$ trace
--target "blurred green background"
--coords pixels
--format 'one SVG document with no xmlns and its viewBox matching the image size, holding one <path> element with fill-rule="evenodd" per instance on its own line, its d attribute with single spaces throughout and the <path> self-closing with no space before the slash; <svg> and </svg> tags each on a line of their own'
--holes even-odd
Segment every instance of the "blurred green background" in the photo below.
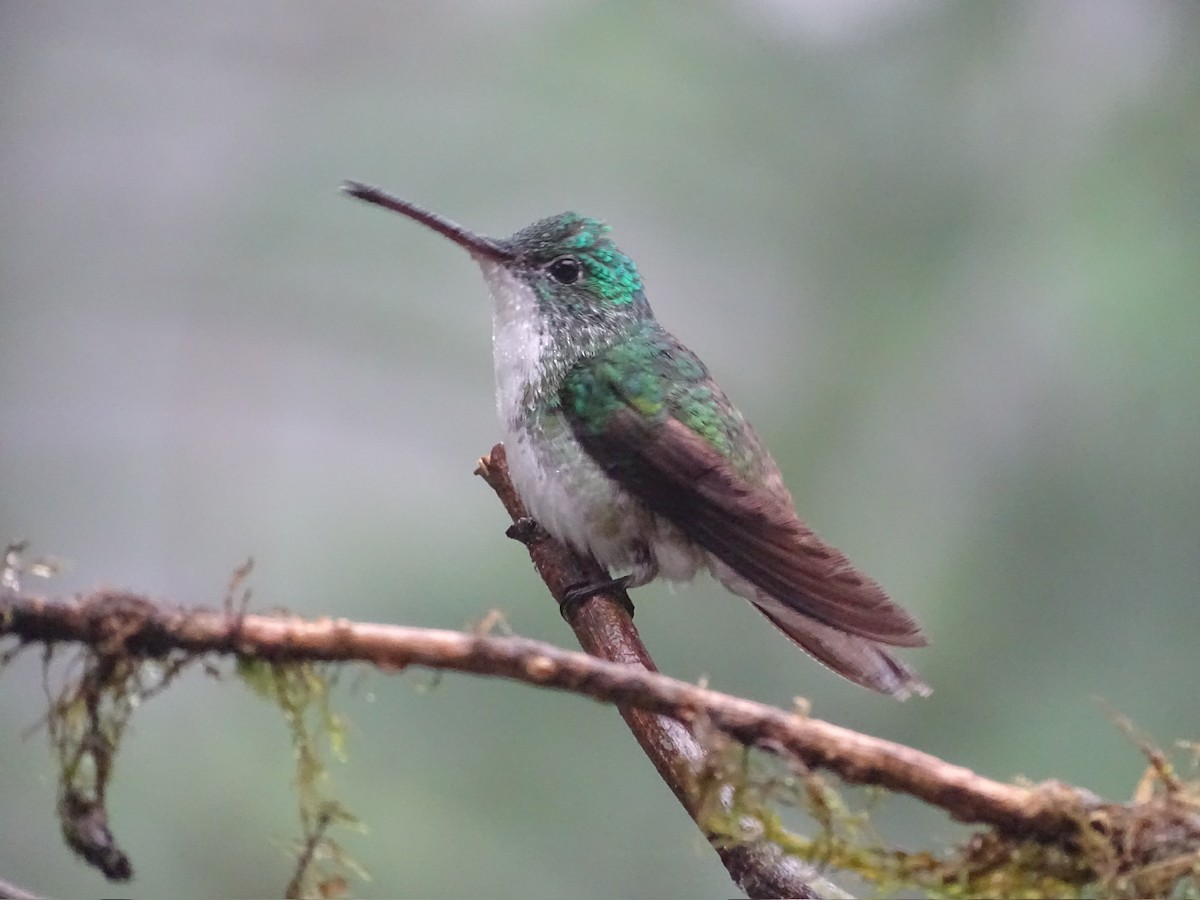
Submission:
<svg viewBox="0 0 1200 900">
<path fill-rule="evenodd" d="M 489 305 L 479 273 L 459 250 L 414 225 L 338 195 L 341 178 L 371 181 L 498 236 L 565 208 L 605 218 L 641 268 L 657 316 L 703 357 L 772 447 L 806 518 L 891 590 L 925 625 L 934 645 L 907 655 L 937 689 L 931 699 L 898 704 L 834 679 L 712 583 L 637 591 L 638 624 L 664 672 L 779 705 L 807 695 L 819 716 L 916 746 L 996 777 L 1060 778 L 1126 798 L 1143 763 L 1095 701 L 1101 697 L 1163 743 L 1196 736 L 1200 526 L 1200 7 L 1185 2 L 991 3 L 882 2 L 510 3 L 2 3 L 0 13 L 0 533 L 72 561 L 66 575 L 27 587 L 59 593 L 108 584 L 186 603 L 218 604 L 231 570 L 253 554 L 256 606 L 458 629 L 499 608 L 516 633 L 574 646 L 490 491 L 470 473 L 499 433 L 492 400 Z M 414 673 L 344 679 L 350 763 L 334 767 L 337 793 L 372 829 L 344 842 L 374 876 L 354 889 L 367 896 L 460 897 L 728 896 L 733 887 L 610 708 L 506 683 Z M 114 825 L 137 867 L 136 894 L 180 897 L 278 895 L 287 879 L 294 826 L 291 752 L 280 716 L 233 680 L 217 684 L 196 674 L 138 712 L 110 793 Z M 0 680 L 0 875 L 50 895 L 96 895 L 112 889 L 63 848 L 53 817 L 53 767 L 41 736 L 24 736 L 44 707 L 35 652 Z M 941 845 L 960 833 L 942 818 L 893 802 L 879 818 L 907 846 Z"/>
</svg>

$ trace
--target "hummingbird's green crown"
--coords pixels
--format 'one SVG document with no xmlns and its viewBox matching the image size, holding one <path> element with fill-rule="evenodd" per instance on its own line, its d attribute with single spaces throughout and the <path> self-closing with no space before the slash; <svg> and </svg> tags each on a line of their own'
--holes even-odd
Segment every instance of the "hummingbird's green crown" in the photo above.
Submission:
<svg viewBox="0 0 1200 900">
<path fill-rule="evenodd" d="M 532 223 L 503 242 L 514 254 L 518 265 L 544 273 L 544 277 L 530 279 L 541 300 L 550 300 L 551 293 L 561 302 L 564 285 L 586 294 L 597 305 L 625 306 L 646 304 L 642 282 L 635 263 L 609 239 L 610 226 L 598 220 L 567 212 Z"/>
</svg>

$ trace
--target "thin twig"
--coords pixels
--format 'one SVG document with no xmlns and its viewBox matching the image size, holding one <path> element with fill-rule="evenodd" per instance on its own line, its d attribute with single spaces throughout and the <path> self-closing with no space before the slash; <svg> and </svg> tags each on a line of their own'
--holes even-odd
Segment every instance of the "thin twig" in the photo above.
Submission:
<svg viewBox="0 0 1200 900">
<path fill-rule="evenodd" d="M 531 529 L 524 505 L 509 477 L 504 446 L 497 443 L 486 457 L 480 458 L 476 471 L 494 490 L 515 524 L 508 534 L 525 543 L 533 563 L 555 600 L 564 611 L 580 645 L 591 656 L 653 673 L 658 670 L 633 623 L 631 602 L 624 591 L 595 594 L 585 604 L 563 606 L 566 591 L 575 585 L 600 583 L 610 576 L 592 560 L 576 554 L 539 529 Z M 682 719 L 668 712 L 652 710 L 637 704 L 618 704 L 619 712 L 640 746 L 674 795 L 698 826 L 701 800 L 694 790 L 693 774 L 701 768 L 706 752 Z M 752 898 L 797 898 L 845 896 L 844 892 L 813 871 L 780 853 L 777 847 L 767 841 L 750 841 L 733 845 L 706 834 L 734 882 Z"/>
</svg>

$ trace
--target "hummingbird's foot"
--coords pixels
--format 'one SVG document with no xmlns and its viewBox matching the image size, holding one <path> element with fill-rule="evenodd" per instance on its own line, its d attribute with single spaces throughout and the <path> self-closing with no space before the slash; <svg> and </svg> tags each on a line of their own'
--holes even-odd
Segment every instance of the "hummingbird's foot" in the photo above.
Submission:
<svg viewBox="0 0 1200 900">
<path fill-rule="evenodd" d="M 624 592 L 632 577 L 627 575 L 616 578 L 611 578 L 595 582 L 577 584 L 567 588 L 560 606 L 560 612 L 565 620 L 570 623 L 575 611 L 592 596 L 599 593 L 609 594 L 621 604 L 632 619 L 634 615 L 634 608 L 632 603 Z"/>
<path fill-rule="evenodd" d="M 527 546 L 540 537 L 546 534 L 537 521 L 530 516 L 521 516 L 505 531 L 506 536 Z"/>
</svg>

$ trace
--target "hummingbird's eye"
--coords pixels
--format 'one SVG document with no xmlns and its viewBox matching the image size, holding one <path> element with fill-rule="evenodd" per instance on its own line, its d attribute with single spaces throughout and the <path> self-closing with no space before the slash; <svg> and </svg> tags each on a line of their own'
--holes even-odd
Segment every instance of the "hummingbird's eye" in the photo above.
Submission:
<svg viewBox="0 0 1200 900">
<path fill-rule="evenodd" d="M 582 267 L 578 259 L 572 256 L 564 256 L 556 259 L 549 264 L 547 271 L 553 279 L 564 285 L 574 284 L 578 281 L 582 273 Z"/>
</svg>

